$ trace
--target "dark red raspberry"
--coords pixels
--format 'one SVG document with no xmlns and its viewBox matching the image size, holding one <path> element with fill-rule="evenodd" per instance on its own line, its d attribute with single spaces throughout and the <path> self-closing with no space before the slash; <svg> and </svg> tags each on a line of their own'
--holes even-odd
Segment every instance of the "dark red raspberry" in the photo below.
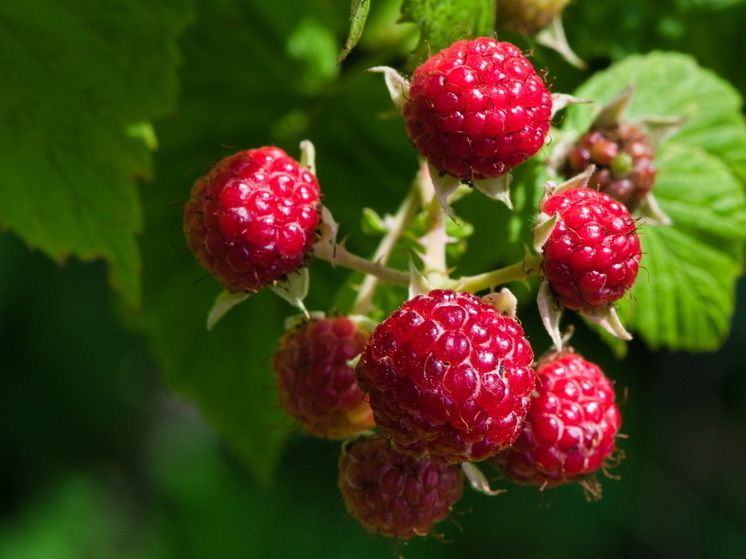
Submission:
<svg viewBox="0 0 746 559">
<path fill-rule="evenodd" d="M 305 428 L 311 435 L 335 439 L 341 439 L 371 428 L 374 424 L 372 411 L 357 383 L 354 370 L 347 362 L 360 354 L 370 333 L 357 326 L 349 317 L 330 317 L 309 321 L 305 321 L 290 329 L 282 338 L 273 359 L 273 365 L 278 385 L 280 405 Z"/>
<path fill-rule="evenodd" d="M 315 231 L 319 222 L 320 192 L 317 178 L 278 147 L 264 147 L 240 152 L 223 159 L 205 176 L 197 180 L 191 191 L 191 197 L 184 210 L 184 232 L 190 248 L 200 264 L 211 272 L 229 292 L 255 291 L 271 284 L 305 264 L 316 237 Z"/>
<path fill-rule="evenodd" d="M 499 177 L 542 149 L 550 125 L 552 98 L 542 79 L 516 46 L 484 37 L 473 40 L 459 41 L 430 58 L 414 71 L 403 113 L 409 137 L 416 147 L 436 169 L 465 181 Z"/>
<path fill-rule="evenodd" d="M 473 295 L 446 290 L 435 290 L 405 302 L 374 330 L 358 364 L 357 375 L 361 388 L 368 394 L 380 432 L 391 438 L 396 449 L 417 457 L 428 457 L 436 462 L 453 463 L 484 460 L 511 444 L 519 433 L 535 382 L 532 368 L 533 352 L 519 324 Z"/>
<path fill-rule="evenodd" d="M 550 354 L 539 362 L 537 370 L 537 396 L 533 399 L 521 434 L 514 445 L 491 459 L 491 463 L 503 471 L 508 478 L 520 483 L 549 487 L 568 482 L 583 481 L 607 463 L 615 448 L 615 439 L 621 424 L 621 414 L 615 403 L 615 392 L 612 384 L 598 366 L 566 350 L 561 353 Z"/>
<path fill-rule="evenodd" d="M 634 211 L 642 200 L 652 189 L 656 175 L 656 169 L 654 163 L 655 151 L 646 133 L 641 127 L 623 124 L 613 129 L 594 129 L 585 134 L 568 153 L 565 173 L 568 178 L 585 170 L 589 165 L 594 164 L 596 168 L 587 185 L 607 194 L 626 205 L 630 211 Z"/>
<path fill-rule="evenodd" d="M 542 249 L 544 257 L 542 266 L 544 275 L 562 305 L 572 310 L 592 311 L 604 308 L 620 298 L 632 287 L 638 274 L 641 251 L 635 223 L 626 207 L 609 196 L 587 187 L 566 189 L 549 197 L 542 203 L 541 211 L 548 216 L 558 215 L 557 222 Z"/>
<path fill-rule="evenodd" d="M 369 532 L 400 539 L 406 539 L 416 535 L 426 536 L 435 525 L 449 515 L 454 504 L 460 499 L 463 489 L 463 475 L 460 467 L 435 463 L 427 459 L 418 459 L 395 451 L 388 440 L 379 436 L 371 435 L 356 438 L 345 443 L 339 463 L 338 483 L 348 511 Z"/>
<path fill-rule="evenodd" d="M 570 0 L 496 0 L 496 28 L 529 35 L 534 35 L 549 25 L 551 21 L 559 15 L 569 3 Z"/>
</svg>

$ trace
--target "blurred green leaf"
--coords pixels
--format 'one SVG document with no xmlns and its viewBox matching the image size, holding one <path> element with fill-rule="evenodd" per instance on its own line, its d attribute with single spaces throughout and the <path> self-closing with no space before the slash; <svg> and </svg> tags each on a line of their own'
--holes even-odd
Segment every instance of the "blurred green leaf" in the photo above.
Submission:
<svg viewBox="0 0 746 559">
<path fill-rule="evenodd" d="M 40 0 L 30 9 L 27 1 L 7 0 L 0 5 L 0 149 L 7 164 L 0 166 L 0 224 L 16 232 L 31 247 L 38 248 L 58 261 L 72 255 L 82 259 L 105 258 L 110 265 L 110 281 L 132 307 L 139 305 L 141 293 L 140 276 L 141 264 L 135 237 L 142 228 L 142 212 L 136 183 L 152 175 L 151 147 L 152 139 L 147 122 L 173 109 L 178 58 L 174 41 L 190 18 L 189 0 L 147 2 L 143 1 L 112 0 L 103 11 L 98 1 L 86 0 L 63 2 Z"/>
<path fill-rule="evenodd" d="M 122 536 L 125 529 L 125 509 L 104 486 L 84 474 L 62 480 L 49 499 L 39 502 L 31 502 L 25 513 L 14 522 L 0 527 L 0 557 L 7 559 L 24 559 L 32 557 L 62 559 L 75 559 L 81 557 L 125 557 L 126 553 L 113 551 L 117 548 L 114 542 Z"/>
<path fill-rule="evenodd" d="M 697 8 L 718 9 L 722 9 L 743 4 L 745 4 L 746 0 L 677 0 L 678 5 L 684 8 Z"/>
<path fill-rule="evenodd" d="M 306 94 L 317 94 L 338 75 L 338 67 L 335 61 L 338 49 L 335 37 L 329 28 L 316 18 L 312 17 L 306 17 L 299 22 L 292 31 L 287 42 L 287 53 L 291 58 L 300 62 L 300 85 Z"/>
<path fill-rule="evenodd" d="M 415 23 L 420 27 L 421 33 L 419 44 L 412 58 L 413 63 L 421 62 L 420 57 L 436 53 L 457 40 L 490 35 L 494 32 L 495 9 L 494 0 L 404 0 L 401 9 L 401 21 Z"/>
</svg>

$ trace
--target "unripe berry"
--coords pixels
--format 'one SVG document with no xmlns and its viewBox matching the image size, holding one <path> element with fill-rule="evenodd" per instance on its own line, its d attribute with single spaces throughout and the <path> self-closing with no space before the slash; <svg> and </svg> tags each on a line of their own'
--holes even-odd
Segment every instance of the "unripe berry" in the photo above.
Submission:
<svg viewBox="0 0 746 559">
<path fill-rule="evenodd" d="M 345 443 L 339 463 L 338 485 L 350 514 L 357 519 L 368 532 L 399 539 L 407 539 L 416 535 L 424 536 L 431 532 L 435 524 L 446 518 L 450 513 L 454 504 L 460 499 L 463 489 L 463 475 L 460 467 L 434 463 L 428 459 L 411 457 L 397 452 L 384 437 L 373 435 L 357 437 Z"/>
<path fill-rule="evenodd" d="M 369 405 L 364 399 L 355 377 L 355 370 L 348 363 L 360 354 L 368 337 L 369 333 L 347 317 L 328 317 L 304 322 L 288 330 L 281 340 L 273 359 L 273 366 L 278 385 L 279 400 L 282 408 L 298 421 L 311 435 L 335 439 L 342 439 L 374 427 L 373 415 Z"/>
<path fill-rule="evenodd" d="M 584 134 L 572 149 L 568 152 L 565 174 L 568 177 L 581 173 L 592 163 L 596 168 L 587 185 L 607 194 L 626 205 L 630 211 L 634 211 L 646 195 L 651 192 L 656 176 L 656 168 L 654 162 L 655 150 L 643 128 L 624 123 L 610 129 L 595 129 Z"/>
<path fill-rule="evenodd" d="M 529 35 L 534 35 L 549 25 L 551 21 L 559 15 L 569 3 L 570 0 L 496 0 L 496 28 Z"/>
</svg>

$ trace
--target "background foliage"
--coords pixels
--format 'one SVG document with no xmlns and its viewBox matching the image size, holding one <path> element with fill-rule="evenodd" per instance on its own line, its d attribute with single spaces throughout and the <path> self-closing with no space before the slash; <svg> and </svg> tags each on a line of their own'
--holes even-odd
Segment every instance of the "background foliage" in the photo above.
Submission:
<svg viewBox="0 0 746 559">
<path fill-rule="evenodd" d="M 314 140 L 325 199 L 355 251 L 369 254 L 376 241 L 361 231 L 360 208 L 392 213 L 416 169 L 416 159 L 379 77 L 363 71 L 378 64 L 406 67 L 411 49 L 422 48 L 417 23 L 430 2 L 405 1 L 407 23 L 397 25 L 401 1 L 373 1 L 364 35 L 342 65 L 334 64 L 349 30 L 349 0 L 193 0 L 107 0 L 105 9 L 91 0 L 5 0 L 0 9 L 0 298 L 0 557 L 382 557 L 392 553 L 391 543 L 368 537 L 346 514 L 335 485 L 338 445 L 303 438 L 276 407 L 268 362 L 290 307 L 264 292 L 231 311 L 209 335 L 203 324 L 217 287 L 195 264 L 182 239 L 180 206 L 193 182 L 214 161 L 240 148 L 277 144 L 296 156 L 300 139 Z M 517 488 L 493 499 L 468 492 L 457 508 L 457 523 L 442 527 L 450 544 L 430 539 L 399 547 L 404 556 L 611 557 L 739 557 L 746 544 L 746 417 L 744 281 L 731 292 L 727 283 L 713 291 L 730 301 L 717 317 L 721 336 L 697 349 L 720 347 L 716 353 L 675 352 L 668 330 L 649 341 L 634 340 L 622 362 L 580 322 L 575 346 L 602 365 L 626 397 L 623 447 L 627 456 L 598 503 L 586 503 L 576 486 L 548 492 Z M 555 91 L 585 90 L 606 99 L 617 91 L 604 91 L 604 72 L 583 85 L 593 72 L 625 60 L 629 72 L 640 69 L 628 56 L 668 50 L 684 53 L 682 70 L 659 76 L 662 106 L 694 75 L 689 60 L 732 84 L 737 106 L 746 89 L 742 65 L 746 7 L 741 0 L 602 3 L 577 0 L 566 9 L 565 27 L 574 50 L 592 65 L 591 73 L 573 69 L 553 53 L 521 37 L 501 36 L 533 49 L 535 66 L 548 69 Z M 474 273 L 499 263 L 487 248 L 505 233 L 495 207 L 467 198 L 457 208 L 471 223 L 494 223 L 471 236 L 462 272 Z M 687 166 L 694 156 L 676 146 L 662 154 L 682 176 L 743 187 L 743 151 L 734 150 L 727 170 L 718 162 Z M 309 307 L 328 310 L 347 276 L 315 261 Z M 743 222 L 739 217 L 731 230 L 711 230 L 725 239 L 743 239 Z M 546 339 L 535 319 L 522 318 L 531 339 Z M 727 249 L 734 278 L 741 270 L 740 249 Z M 469 27 L 485 25 L 484 1 Z M 692 182 L 686 192 L 709 197 Z M 569 114 L 563 128 L 583 116 Z"/>
</svg>

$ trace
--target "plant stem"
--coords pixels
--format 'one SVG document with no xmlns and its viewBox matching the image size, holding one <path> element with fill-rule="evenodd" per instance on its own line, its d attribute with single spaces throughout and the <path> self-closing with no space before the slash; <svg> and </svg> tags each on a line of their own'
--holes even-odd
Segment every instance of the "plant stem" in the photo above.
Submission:
<svg viewBox="0 0 746 559">
<path fill-rule="evenodd" d="M 466 276 L 445 282 L 441 287 L 453 289 L 459 291 L 477 292 L 482 290 L 491 288 L 497 285 L 514 281 L 526 281 L 532 274 L 537 274 L 541 266 L 542 259 L 542 255 L 529 255 L 522 260 L 514 264 L 495 270 L 485 273 L 472 276 Z"/>
<path fill-rule="evenodd" d="M 446 233 L 446 218 L 445 213 L 439 201 L 434 195 L 432 184 L 428 175 L 427 180 L 429 187 L 430 199 L 426 206 L 426 233 L 419 240 L 424 250 L 422 257 L 425 276 L 436 282 L 441 281 L 447 277 L 446 247 L 448 240 Z"/>
<path fill-rule="evenodd" d="M 389 268 L 377 262 L 368 260 L 348 251 L 344 245 L 340 243 L 333 248 L 321 248 L 317 247 L 314 251 L 315 256 L 327 261 L 335 266 L 339 265 L 374 276 L 379 280 L 388 283 L 402 285 L 408 285 L 410 277 L 408 273 Z"/>
</svg>

